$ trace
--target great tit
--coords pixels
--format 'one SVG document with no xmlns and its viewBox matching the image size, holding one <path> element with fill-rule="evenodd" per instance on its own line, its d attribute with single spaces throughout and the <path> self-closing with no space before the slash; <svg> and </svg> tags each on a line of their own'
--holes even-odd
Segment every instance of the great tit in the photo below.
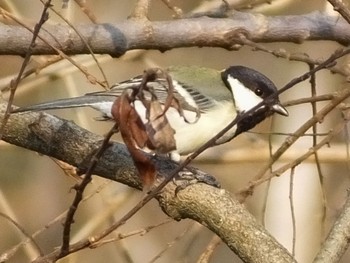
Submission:
<svg viewBox="0 0 350 263">
<path fill-rule="evenodd" d="M 171 67 L 166 70 L 171 77 L 175 96 L 184 112 L 185 118 L 179 115 L 178 110 L 170 107 L 165 114 L 171 126 L 175 131 L 176 150 L 170 153 L 172 158 L 178 160 L 181 155 L 185 155 L 195 151 L 227 126 L 237 115 L 245 113 L 263 101 L 263 105 L 242 120 L 217 141 L 218 145 L 229 141 L 237 135 L 250 129 L 274 113 L 288 116 L 287 110 L 280 104 L 276 87 L 272 81 L 258 71 L 242 66 L 231 66 L 222 71 L 194 66 Z M 143 76 L 136 77 L 113 85 L 110 90 L 91 93 L 87 93 L 83 96 L 53 101 L 16 109 L 11 113 L 80 107 L 91 107 L 103 113 L 103 119 L 112 119 L 111 108 L 116 98 L 127 88 L 139 87 Z M 165 79 L 158 78 L 146 84 L 154 89 L 159 101 L 164 103 L 167 93 L 167 83 Z M 145 114 L 145 108 L 137 100 L 134 104 L 135 109 L 141 116 Z"/>
</svg>

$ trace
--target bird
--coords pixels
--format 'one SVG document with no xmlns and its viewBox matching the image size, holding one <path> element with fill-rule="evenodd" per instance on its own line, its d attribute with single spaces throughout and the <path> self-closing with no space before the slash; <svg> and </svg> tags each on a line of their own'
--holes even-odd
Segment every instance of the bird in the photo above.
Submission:
<svg viewBox="0 0 350 263">
<path fill-rule="evenodd" d="M 243 116 L 239 122 L 216 141 L 216 145 L 226 143 L 240 134 L 249 130 L 268 117 L 275 113 L 288 117 L 288 112 L 279 101 L 278 91 L 274 83 L 263 74 L 251 68 L 239 65 L 232 65 L 223 70 L 219 70 L 197 66 L 174 66 L 167 68 L 166 72 L 170 75 L 174 91 L 173 95 L 178 101 L 184 113 L 184 117 L 180 115 L 177 108 L 170 107 L 165 114 L 171 127 L 175 130 L 176 149 L 168 153 L 172 160 L 180 160 L 180 156 L 193 153 L 221 131 L 238 116 Z M 90 93 L 77 97 L 61 99 L 20 108 L 14 109 L 11 114 L 32 111 L 43 111 L 53 109 L 58 109 L 82 107 L 90 107 L 101 112 L 103 116 L 98 120 L 107 120 L 112 119 L 111 108 L 116 98 L 120 96 L 125 89 L 139 87 L 142 80 L 142 74 L 133 78 L 115 84 L 108 90 Z M 146 83 L 147 87 L 151 87 L 157 96 L 158 101 L 164 105 L 168 92 L 168 84 L 166 78 L 157 78 Z M 134 107 L 137 113 L 141 116 L 143 121 L 147 121 L 145 117 L 145 108 L 140 101 L 134 101 Z M 258 105 L 262 105 L 249 114 L 242 115 Z"/>
</svg>

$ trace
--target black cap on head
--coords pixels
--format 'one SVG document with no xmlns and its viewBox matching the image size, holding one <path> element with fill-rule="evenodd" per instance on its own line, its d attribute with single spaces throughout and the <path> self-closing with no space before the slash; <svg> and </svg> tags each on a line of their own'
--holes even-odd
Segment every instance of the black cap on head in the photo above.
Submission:
<svg viewBox="0 0 350 263">
<path fill-rule="evenodd" d="M 242 132 L 249 130 L 269 116 L 276 112 L 281 115 L 288 116 L 287 110 L 280 104 L 277 92 L 279 92 L 272 81 L 264 75 L 257 71 L 243 66 L 231 66 L 222 72 L 221 75 L 222 79 L 226 86 L 231 91 L 239 114 L 242 114 L 262 102 L 263 102 L 263 106 L 257 109 L 246 117 L 240 122 L 237 125 L 236 135 Z"/>
<path fill-rule="evenodd" d="M 238 81 L 247 88 L 252 91 L 255 95 L 259 97 L 265 101 L 265 105 L 269 106 L 271 111 L 278 113 L 282 115 L 288 116 L 287 110 L 279 103 L 279 99 L 277 93 L 278 91 L 275 85 L 271 80 L 261 73 L 253 69 L 247 67 L 241 66 L 231 66 L 222 72 L 222 79 L 225 84 L 230 90 L 235 97 L 235 87 L 232 87 L 229 81 L 230 77 Z M 271 95 L 276 94 L 275 97 Z M 238 99 L 237 97 L 233 99 Z M 267 100 L 265 99 L 270 98 Z"/>
<path fill-rule="evenodd" d="M 246 87 L 253 91 L 257 95 L 263 99 L 264 99 L 277 92 L 277 88 L 271 80 L 261 73 L 253 69 L 242 66 L 231 66 L 222 72 L 222 79 L 231 90 L 232 88 L 227 81 L 229 76 L 239 81 Z M 278 97 L 276 97 L 276 98 L 278 102 Z"/>
</svg>

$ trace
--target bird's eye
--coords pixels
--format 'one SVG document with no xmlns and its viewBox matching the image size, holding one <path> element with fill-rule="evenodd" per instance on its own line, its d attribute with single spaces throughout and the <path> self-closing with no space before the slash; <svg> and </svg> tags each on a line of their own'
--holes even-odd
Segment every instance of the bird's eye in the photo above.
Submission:
<svg viewBox="0 0 350 263">
<path fill-rule="evenodd" d="M 262 96 L 263 94 L 263 93 L 262 89 L 258 88 L 255 89 L 255 94 L 258 96 Z"/>
</svg>

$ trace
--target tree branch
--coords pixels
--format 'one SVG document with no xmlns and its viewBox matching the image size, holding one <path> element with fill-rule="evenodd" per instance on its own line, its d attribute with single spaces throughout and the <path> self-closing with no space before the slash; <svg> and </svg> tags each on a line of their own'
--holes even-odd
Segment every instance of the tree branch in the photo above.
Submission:
<svg viewBox="0 0 350 263">
<path fill-rule="evenodd" d="M 75 27 L 88 42 L 92 51 L 96 54 L 108 54 L 118 57 L 130 50 L 139 49 L 152 49 L 164 51 L 179 47 L 192 47 L 196 46 L 219 47 L 230 50 L 237 49 L 237 45 L 242 44 L 240 40 L 242 32 L 250 40 L 256 42 L 291 42 L 300 43 L 307 40 L 330 40 L 346 45 L 350 44 L 350 25 L 342 18 L 329 16 L 319 12 L 315 12 L 303 15 L 289 16 L 278 16 L 270 17 L 259 14 L 243 13 L 235 11 L 230 18 L 214 18 L 204 17 L 144 23 L 133 19 L 117 24 L 87 24 Z M 73 31 L 69 25 L 60 25 L 45 25 L 46 32 L 40 32 L 40 36 L 53 46 L 66 54 L 89 54 L 90 52 L 81 38 Z M 21 26 L 13 26 L 0 24 L 0 55 L 25 55 L 33 34 Z M 55 50 L 42 41 L 37 41 L 36 46 L 33 50 L 33 55 L 58 54 Z"/>
<path fill-rule="evenodd" d="M 335 11 L 339 12 L 342 17 L 349 23 L 350 23 L 350 11 L 346 5 L 340 0 L 328 0 L 328 1 L 333 7 Z"/>
<path fill-rule="evenodd" d="M 342 257 L 348 248 L 349 247 L 350 231 L 350 197 L 348 193 L 346 201 L 343 207 L 342 211 L 337 220 L 334 224 L 327 238 L 323 244 L 319 252 L 315 258 L 313 262 L 316 263 L 339 262 Z"/>
<path fill-rule="evenodd" d="M 213 231 L 236 253 L 246 262 L 295 262 L 286 249 L 279 244 L 255 219 L 243 206 L 226 191 L 203 184 L 192 185 L 181 191 L 175 196 L 176 185 L 169 183 L 157 197 L 158 202 L 165 213 L 177 220 L 188 218 L 198 221 Z M 72 123 L 44 113 L 12 114 L 4 131 L 3 140 L 10 143 L 51 156 L 83 169 L 88 167 L 91 157 L 101 144 L 103 137 L 89 132 Z M 111 179 L 141 190 L 141 183 L 125 146 L 114 142 L 105 152 L 95 170 L 95 174 L 105 178 Z M 160 174 L 167 175 L 176 167 L 174 163 L 164 158 L 156 157 L 154 160 Z M 89 247 L 95 238 L 88 238 L 71 245 L 69 249 L 70 253 Z M 56 250 L 42 258 L 38 258 L 37 262 L 51 262 L 58 254 L 60 250 Z M 6 106 L 5 101 L 0 106 L 0 120 L 3 116 Z M 204 175 L 200 170 L 195 173 Z"/>
</svg>

